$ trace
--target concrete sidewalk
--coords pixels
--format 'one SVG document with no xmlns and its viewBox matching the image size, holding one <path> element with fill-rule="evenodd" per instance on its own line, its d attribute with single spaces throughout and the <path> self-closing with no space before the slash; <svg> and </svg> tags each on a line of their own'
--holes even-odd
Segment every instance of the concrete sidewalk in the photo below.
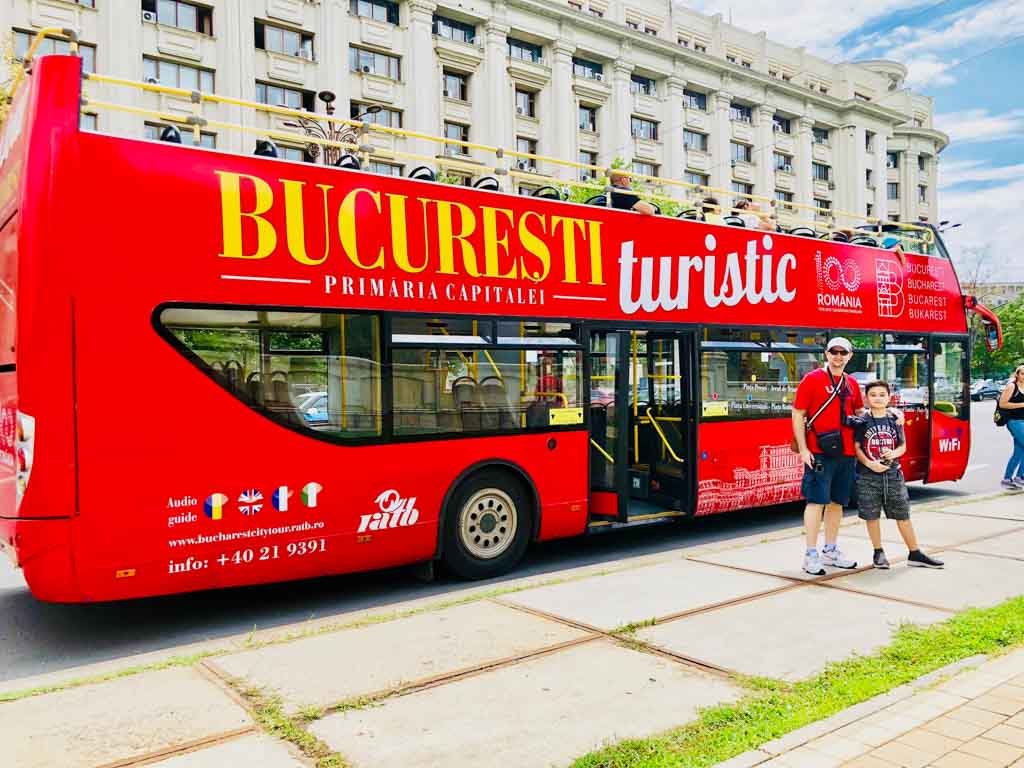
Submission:
<svg viewBox="0 0 1024 768">
<path fill-rule="evenodd" d="M 737 674 L 796 680 L 818 673 L 827 663 L 884 646 L 901 622 L 938 623 L 964 607 L 993 605 L 1024 592 L 1024 497 L 1006 496 L 933 505 L 914 511 L 921 542 L 948 562 L 943 572 L 906 568 L 894 524 L 883 525 L 894 570 L 839 572 L 815 579 L 798 570 L 804 546 L 799 529 L 722 545 L 690 548 L 560 573 L 558 580 L 521 579 L 500 590 L 471 585 L 446 602 L 412 600 L 383 618 L 361 613 L 170 651 L 166 657 L 202 652 L 210 657 L 95 682 L 131 666 L 162 661 L 155 655 L 4 684 L 5 692 L 48 686 L 58 689 L 0 704 L 0 730 L 5 768 L 156 765 L 165 768 L 207 768 L 236 765 L 288 768 L 315 764 L 293 744 L 267 735 L 248 691 L 278 698 L 284 715 L 302 715 L 302 726 L 322 752 L 337 752 L 353 766 L 430 766 L 560 766 L 608 742 L 653 734 L 693 719 L 700 708 L 740 697 Z M 906 737 L 924 744 L 936 728 L 926 721 L 893 711 L 888 721 L 908 728 L 874 744 L 840 733 L 838 748 L 802 742 L 745 756 L 748 761 L 792 768 L 837 765 L 860 754 L 833 754 L 856 743 L 875 751 Z M 988 743 L 1011 744 L 1021 707 L 976 734 L 955 726 L 938 735 L 957 742 L 936 766 L 958 765 L 956 752 L 1009 755 Z M 1017 654 L 969 675 L 1003 689 L 993 699 L 1016 701 L 1024 657 Z M 872 552 L 862 524 L 852 519 L 844 525 L 840 542 L 847 554 L 866 564 Z M 949 708 L 985 709 L 967 689 L 938 691 Z M 877 759 L 888 760 L 900 750 L 892 746 Z M 869 761 L 864 766 L 919 764 Z"/>
</svg>

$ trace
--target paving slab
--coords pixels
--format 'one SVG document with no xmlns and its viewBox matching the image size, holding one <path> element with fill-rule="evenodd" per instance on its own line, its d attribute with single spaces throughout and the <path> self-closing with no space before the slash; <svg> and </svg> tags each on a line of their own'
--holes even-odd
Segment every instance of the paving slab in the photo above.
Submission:
<svg viewBox="0 0 1024 768">
<path fill-rule="evenodd" d="M 736 548 L 732 548 L 690 556 L 690 560 L 748 569 L 761 573 L 802 580 L 811 580 L 815 578 L 801 570 L 806 547 L 803 535 Z M 865 539 L 849 535 L 851 528 L 847 526 L 841 529 L 839 540 L 840 548 L 846 556 L 862 565 L 870 564 L 872 553 L 870 542 Z M 827 569 L 829 573 L 840 572 L 835 569 Z"/>
<path fill-rule="evenodd" d="M 870 593 L 926 603 L 953 610 L 992 606 L 1024 593 L 1024 561 L 947 550 L 940 555 L 947 565 L 941 570 L 910 568 L 903 564 L 895 565 L 891 571 L 869 571 L 849 575 L 833 583 L 850 587 Z"/>
<path fill-rule="evenodd" d="M 982 554 L 996 555 L 1013 559 L 1024 560 L 1024 531 L 1012 532 L 993 538 L 970 544 L 961 545 L 956 548 L 961 551 Z"/>
<path fill-rule="evenodd" d="M 582 754 L 619 739 L 651 735 L 695 718 L 698 708 L 737 698 L 741 692 L 731 683 L 650 654 L 633 651 L 604 640 L 600 640 L 412 694 L 387 700 L 377 707 L 339 712 L 311 725 L 310 730 L 356 766 L 378 768 L 509 768 L 546 768 L 553 765 L 568 765 Z"/>
<path fill-rule="evenodd" d="M 249 768 L 308 768 L 308 763 L 301 760 L 292 747 L 284 742 L 264 734 L 250 734 L 192 752 L 176 755 L 167 759 L 147 764 L 159 768 L 228 768 L 236 766 L 245 766 Z"/>
<path fill-rule="evenodd" d="M 892 633 L 903 623 L 929 624 L 949 618 L 944 612 L 902 604 L 880 598 L 813 586 L 797 589 L 710 611 L 641 630 L 636 634 L 639 639 L 675 652 L 746 674 L 780 678 L 792 681 L 808 677 L 821 671 L 828 662 L 845 659 L 854 654 L 866 654 L 890 642 Z"/>
<path fill-rule="evenodd" d="M 789 585 L 790 581 L 770 576 L 734 571 L 693 561 L 680 560 L 633 570 L 514 593 L 501 599 L 608 630 L 627 624 L 665 616 Z"/>
<path fill-rule="evenodd" d="M 981 538 L 993 538 L 1022 528 L 1022 523 L 1013 520 L 991 519 L 968 515 L 961 515 L 950 512 L 930 512 L 914 515 L 912 510 L 912 520 L 921 545 L 925 550 L 951 546 Z M 882 519 L 882 541 L 903 544 L 896 523 Z M 843 534 L 858 539 L 868 539 L 866 527 L 858 526 L 843 530 Z M 905 555 L 905 549 L 891 550 Z"/>
<path fill-rule="evenodd" d="M 20 768 L 86 768 L 135 757 L 249 726 L 252 722 L 247 713 L 221 690 L 190 667 L 156 671 L 0 704 L 0 741 L 4 746 L 1 764 Z"/>
<path fill-rule="evenodd" d="M 215 664 L 226 673 L 281 695 L 287 712 L 296 712 L 305 705 L 328 706 L 355 697 L 539 649 L 586 636 L 585 632 L 488 601 L 481 601 L 373 625 L 331 633 L 217 658 Z"/>
<path fill-rule="evenodd" d="M 1007 493 L 999 497 L 941 508 L 936 511 L 946 514 L 977 516 L 1017 520 L 1024 520 L 1024 494 L 1018 493 Z"/>
</svg>

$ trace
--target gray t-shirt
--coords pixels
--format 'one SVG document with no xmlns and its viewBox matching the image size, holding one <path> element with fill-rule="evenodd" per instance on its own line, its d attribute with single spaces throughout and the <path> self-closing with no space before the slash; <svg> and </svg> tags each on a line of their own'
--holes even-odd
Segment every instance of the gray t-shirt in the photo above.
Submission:
<svg viewBox="0 0 1024 768">
<path fill-rule="evenodd" d="M 891 416 L 875 417 L 869 413 L 862 416 L 848 418 L 847 422 L 853 426 L 856 441 L 867 458 L 875 461 L 882 460 L 883 451 L 890 449 L 894 450 L 905 443 L 905 435 L 903 427 L 898 425 L 895 418 Z M 900 469 L 899 459 L 894 459 L 887 470 L 888 474 L 897 474 Z M 872 472 L 874 471 L 862 465 L 858 465 L 861 472 Z"/>
</svg>

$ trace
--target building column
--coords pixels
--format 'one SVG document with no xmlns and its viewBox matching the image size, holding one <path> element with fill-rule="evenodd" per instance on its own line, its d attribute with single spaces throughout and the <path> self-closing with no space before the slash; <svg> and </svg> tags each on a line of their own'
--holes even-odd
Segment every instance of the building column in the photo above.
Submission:
<svg viewBox="0 0 1024 768">
<path fill-rule="evenodd" d="M 731 152 L 730 148 L 731 132 L 731 125 L 729 112 L 732 100 L 732 94 L 722 91 L 710 95 L 712 111 L 711 120 L 712 124 L 709 136 L 709 152 L 711 156 L 710 186 L 725 190 L 731 190 Z M 727 205 L 726 200 L 719 200 L 721 205 Z"/>
<path fill-rule="evenodd" d="M 919 177 L 918 166 L 919 153 L 912 151 L 908 148 L 902 155 L 900 173 L 900 217 L 902 221 L 913 223 L 918 220 L 918 181 Z"/>
<path fill-rule="evenodd" d="M 794 160 L 794 172 L 796 176 L 795 202 L 804 205 L 813 205 L 813 176 L 812 172 L 813 150 L 812 130 L 814 123 L 811 118 L 801 117 L 798 121 L 798 139 L 796 156 Z M 814 216 L 813 212 L 806 210 L 799 210 L 798 217 L 813 220 Z"/>
<path fill-rule="evenodd" d="M 663 177 L 678 180 L 682 178 L 685 166 L 683 135 L 684 124 L 682 104 L 685 81 L 677 77 L 668 77 L 666 84 L 667 94 L 664 114 L 666 118 L 662 125 L 667 125 L 667 129 L 663 133 L 662 139 L 665 148 Z M 686 197 L 684 188 L 670 185 L 666 189 L 672 197 Z"/>
<path fill-rule="evenodd" d="M 503 24 L 492 20 L 487 23 L 485 29 L 485 43 L 484 76 L 488 97 L 484 99 L 473 99 L 483 106 L 480 137 L 475 141 L 500 147 L 509 148 L 514 147 L 514 121 L 512 107 L 514 100 L 514 91 L 506 71 L 507 65 L 507 35 L 509 28 Z M 486 158 L 485 164 L 495 164 L 494 158 Z"/>
<path fill-rule="evenodd" d="M 574 46 L 560 39 L 553 44 L 552 49 L 554 59 L 550 87 L 554 109 L 551 114 L 542 116 L 541 125 L 542 134 L 551 137 L 551 143 L 543 153 L 550 156 L 573 160 L 578 158 L 577 143 L 577 99 L 572 87 L 573 83 L 572 56 L 574 52 Z M 556 178 L 571 179 L 576 177 L 575 170 L 569 166 L 553 165 L 546 170 Z"/>
<path fill-rule="evenodd" d="M 837 145 L 834 157 L 833 180 L 836 186 L 834 197 L 834 205 L 836 209 L 863 217 L 865 201 L 865 167 L 862 161 L 865 132 L 863 126 L 846 124 L 836 131 Z M 837 224 L 841 226 L 852 226 L 860 222 L 847 216 L 836 216 Z"/>
<path fill-rule="evenodd" d="M 887 177 L 888 173 L 886 165 L 887 155 L 885 137 L 880 133 L 876 133 L 874 152 L 874 172 L 873 176 L 875 185 L 874 196 L 874 216 L 883 221 L 887 220 Z"/>
<path fill-rule="evenodd" d="M 631 118 L 633 111 L 633 100 L 629 88 L 634 65 L 619 58 L 612 64 L 613 70 L 611 101 L 611 116 L 610 133 L 612 153 L 608 165 L 617 158 L 625 160 L 627 168 L 631 166 L 634 154 L 631 132 Z"/>
<path fill-rule="evenodd" d="M 774 199 L 774 151 L 775 147 L 774 132 L 774 117 L 776 110 L 774 106 L 762 105 L 757 108 L 757 124 L 755 129 L 756 143 L 754 153 L 754 160 L 757 164 L 754 187 L 755 194 Z"/>
<path fill-rule="evenodd" d="M 432 36 L 432 17 L 437 5 L 430 0 L 409 0 L 409 15 L 408 54 L 403 61 L 403 80 L 407 98 L 406 128 L 430 135 L 443 135 L 443 129 L 440 118 L 440 104 L 441 94 Z M 444 153 L 441 145 L 425 139 L 409 139 L 409 150 L 414 153 L 432 157 Z"/>
</svg>

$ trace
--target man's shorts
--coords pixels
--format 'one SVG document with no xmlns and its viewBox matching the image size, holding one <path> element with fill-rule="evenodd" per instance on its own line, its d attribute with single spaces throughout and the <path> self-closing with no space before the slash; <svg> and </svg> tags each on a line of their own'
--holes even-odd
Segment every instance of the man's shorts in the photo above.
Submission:
<svg viewBox="0 0 1024 768">
<path fill-rule="evenodd" d="M 855 479 L 856 461 L 855 457 L 832 457 L 822 454 L 814 454 L 815 463 L 822 471 L 817 471 L 805 465 L 801 489 L 802 494 L 809 503 L 820 504 L 836 503 L 844 506 L 849 505 Z"/>
<path fill-rule="evenodd" d="M 909 496 L 902 471 L 882 473 L 868 472 L 859 473 L 857 480 L 857 492 L 859 515 L 861 519 L 868 521 L 879 520 L 883 508 L 888 519 L 895 520 L 908 520 L 910 516 Z"/>
</svg>

